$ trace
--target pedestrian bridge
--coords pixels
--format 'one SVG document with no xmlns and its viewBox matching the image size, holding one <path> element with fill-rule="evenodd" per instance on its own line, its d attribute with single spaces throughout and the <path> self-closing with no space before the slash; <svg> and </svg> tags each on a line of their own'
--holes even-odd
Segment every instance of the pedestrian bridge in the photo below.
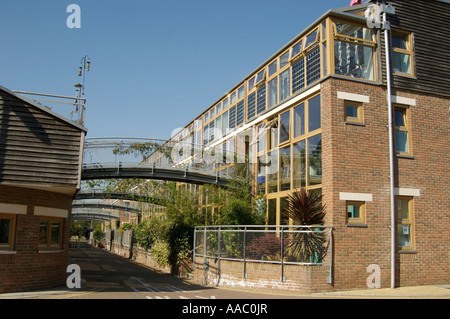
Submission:
<svg viewBox="0 0 450 319">
<path fill-rule="evenodd" d="M 170 181 L 200 185 L 212 184 L 224 187 L 229 185 L 231 179 L 226 170 L 219 170 L 223 165 L 240 161 L 245 162 L 236 152 L 226 152 L 222 149 L 214 149 L 206 147 L 199 147 L 192 143 L 140 138 L 90 138 L 85 140 L 81 174 L 82 188 L 74 199 L 72 215 L 74 219 L 99 219 L 118 218 L 106 212 L 126 211 L 119 206 L 111 207 L 111 203 L 118 200 L 123 202 L 138 201 L 163 206 L 167 205 L 167 200 L 173 200 L 171 194 L 162 193 L 157 181 Z M 137 185 L 131 189 L 125 189 L 119 181 L 128 179 L 144 180 L 144 185 Z M 95 181 L 98 183 L 106 180 L 114 182 L 103 189 L 93 189 L 89 187 L 89 182 Z M 148 182 L 154 180 L 153 184 Z M 87 213 L 82 212 L 88 209 Z"/>
<path fill-rule="evenodd" d="M 241 158 L 237 153 L 197 146 L 191 143 L 152 139 L 124 138 L 94 138 L 85 140 L 81 177 L 83 180 L 135 178 L 182 182 L 201 185 L 206 184 L 213 184 L 226 187 L 229 183 L 230 177 L 223 171 L 218 170 L 222 164 L 231 163 L 237 159 Z"/>
</svg>

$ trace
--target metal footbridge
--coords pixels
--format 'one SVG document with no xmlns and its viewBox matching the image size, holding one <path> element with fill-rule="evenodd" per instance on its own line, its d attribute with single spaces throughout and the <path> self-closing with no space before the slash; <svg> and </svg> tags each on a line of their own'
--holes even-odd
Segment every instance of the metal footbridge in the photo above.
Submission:
<svg viewBox="0 0 450 319">
<path fill-rule="evenodd" d="M 82 188 L 75 198 L 73 204 L 73 219 L 97 219 L 102 220 L 110 218 L 117 219 L 119 211 L 140 214 L 139 209 L 128 209 L 122 205 L 110 206 L 118 201 L 121 203 L 142 202 L 165 206 L 168 200 L 172 200 L 171 194 L 162 194 L 157 182 L 170 181 L 200 185 L 212 184 L 224 187 L 229 185 L 230 178 L 225 172 L 219 169 L 222 165 L 233 162 L 241 158 L 234 152 L 226 152 L 222 149 L 213 149 L 189 143 L 155 139 L 135 138 L 91 138 L 85 139 L 81 174 Z M 96 181 L 115 181 L 116 185 L 109 183 L 107 189 L 93 189 L 89 187 L 89 182 Z M 131 189 L 124 190 L 121 184 L 122 180 L 129 180 L 144 181 L 145 187 L 137 185 Z M 81 213 L 87 209 L 88 212 Z M 150 181 L 154 181 L 153 185 Z"/>
</svg>

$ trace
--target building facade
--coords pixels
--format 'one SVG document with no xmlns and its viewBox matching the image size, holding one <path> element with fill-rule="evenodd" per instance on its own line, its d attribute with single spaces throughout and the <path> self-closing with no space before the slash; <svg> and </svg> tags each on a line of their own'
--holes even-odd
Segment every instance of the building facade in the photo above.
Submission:
<svg viewBox="0 0 450 319">
<path fill-rule="evenodd" d="M 390 25 L 388 45 L 390 71 L 387 71 L 385 37 L 382 23 L 371 19 L 378 10 L 376 1 L 328 11 L 186 126 L 171 140 L 214 150 L 218 154 L 237 152 L 253 164 L 253 188 L 266 202 L 267 225 L 280 225 L 293 223 L 281 213 L 287 195 L 302 187 L 321 194 L 327 209 L 326 225 L 333 227 L 333 283 L 327 289 L 349 289 L 366 287 L 371 264 L 378 269 L 381 287 L 431 284 L 448 283 L 450 271 L 450 197 L 447 193 L 450 182 L 450 123 L 449 118 L 450 92 L 448 48 L 450 44 L 450 33 L 446 19 L 450 14 L 450 4 L 446 1 L 414 1 L 398 0 L 390 2 L 395 11 L 387 15 Z M 211 161 L 196 162 L 190 153 L 177 161 L 186 165 L 200 165 L 219 172 L 233 172 L 235 165 L 233 161 L 227 162 L 220 156 Z M 389 118 L 388 100 L 392 102 L 394 154 L 394 189 L 391 193 Z M 167 161 L 167 157 L 156 153 L 150 159 L 157 163 Z M 392 217 L 391 202 L 395 202 L 395 225 Z"/>
<path fill-rule="evenodd" d="M 8 292 L 33 290 L 66 285 L 69 248 L 71 211 L 73 198 L 80 187 L 82 152 L 86 129 L 81 125 L 60 116 L 47 108 L 5 88 L 0 87 L 0 117 L 1 121 L 0 142 L 0 292 Z"/>
</svg>

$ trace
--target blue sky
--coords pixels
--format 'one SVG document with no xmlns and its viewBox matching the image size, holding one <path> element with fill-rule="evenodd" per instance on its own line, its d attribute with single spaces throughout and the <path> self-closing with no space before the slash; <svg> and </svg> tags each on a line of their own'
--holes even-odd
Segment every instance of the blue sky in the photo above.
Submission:
<svg viewBox="0 0 450 319">
<path fill-rule="evenodd" d="M 77 72 L 82 57 L 89 55 L 91 62 L 91 71 L 86 74 L 86 90 L 87 106 L 85 126 L 88 130 L 88 137 L 139 137 L 168 139 L 174 129 L 184 126 L 213 103 L 329 9 L 348 6 L 351 0 L 294 1 L 288 0 L 280 2 L 261 0 L 226 1 L 202 0 L 183 1 L 115 0 L 13 0 L 4 0 L 0 9 L 0 27 L 2 31 L 0 57 L 0 85 L 12 90 L 20 90 L 74 96 L 75 92 L 74 84 L 80 82 Z M 69 29 L 65 22 L 70 14 L 66 12 L 68 5 L 74 3 L 81 7 L 81 29 Z"/>
</svg>

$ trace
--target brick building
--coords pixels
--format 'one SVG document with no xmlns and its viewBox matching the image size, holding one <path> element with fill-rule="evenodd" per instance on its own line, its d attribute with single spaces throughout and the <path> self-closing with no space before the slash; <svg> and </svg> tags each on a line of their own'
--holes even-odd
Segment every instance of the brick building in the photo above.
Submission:
<svg viewBox="0 0 450 319">
<path fill-rule="evenodd" d="M 86 130 L 82 125 L 62 117 L 47 108 L 5 88 L 0 87 L 0 119 L 1 123 L 0 136 L 0 292 L 22 291 L 48 288 L 60 285 L 65 285 L 67 276 L 72 200 L 80 186 L 82 151 Z"/>
<path fill-rule="evenodd" d="M 366 288 L 369 265 L 378 265 L 381 287 L 450 283 L 450 197 L 448 193 L 450 182 L 450 127 L 449 116 L 450 98 L 449 61 L 450 33 L 446 19 L 450 14 L 450 2 L 438 0 L 397 0 L 384 7 L 388 12 L 388 51 L 386 47 L 384 24 L 366 18 L 375 16 L 381 6 L 375 1 L 328 11 L 182 129 L 172 140 L 201 145 L 217 150 L 245 152 L 254 162 L 254 187 L 266 200 L 267 223 L 272 226 L 293 223 L 281 215 L 284 199 L 294 190 L 304 186 L 308 191 L 320 192 L 327 207 L 326 225 L 333 227 L 333 284 L 321 286 L 322 290 Z M 232 171 L 234 163 L 217 162 L 210 165 L 211 169 Z M 390 143 L 389 116 L 391 108 L 393 149 Z M 153 154 L 154 161 L 165 162 L 164 155 Z M 313 286 L 317 284 L 312 270 L 308 280 Z M 227 275 L 227 269 L 221 268 L 222 276 Z M 183 163 L 194 164 L 184 157 Z M 395 175 L 391 185 L 391 169 Z"/>
</svg>

